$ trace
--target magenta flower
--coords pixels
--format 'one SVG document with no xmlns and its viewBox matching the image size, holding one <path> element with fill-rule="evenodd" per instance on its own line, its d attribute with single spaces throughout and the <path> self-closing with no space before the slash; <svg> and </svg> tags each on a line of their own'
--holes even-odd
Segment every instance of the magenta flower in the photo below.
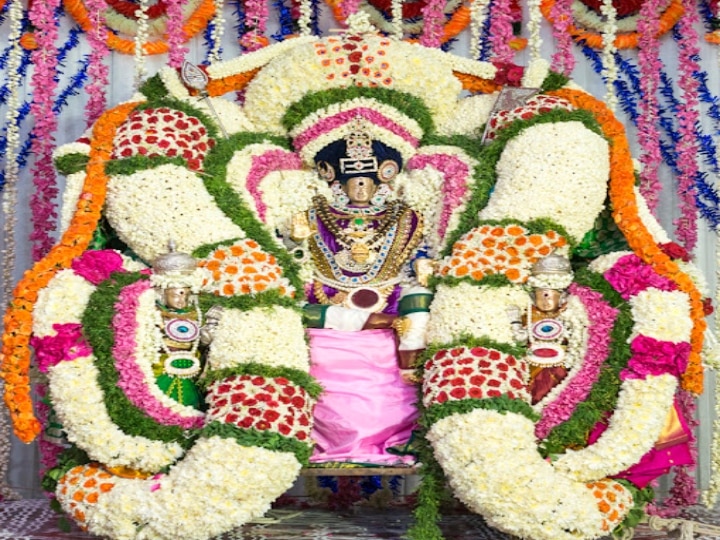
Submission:
<svg viewBox="0 0 720 540">
<path fill-rule="evenodd" d="M 123 260 L 120 254 L 112 250 L 98 250 L 86 252 L 72 262 L 72 268 L 76 273 L 95 285 L 97 285 L 109 278 L 112 272 L 123 271 Z"/>
<path fill-rule="evenodd" d="M 666 374 L 671 374 L 678 377 L 686 370 L 691 348 L 688 342 L 675 343 L 657 340 L 651 337 L 639 335 L 631 343 L 632 356 L 626 369 L 621 372 L 620 376 L 622 380 L 631 379 L 641 379 L 651 375 L 656 376 Z"/>
<path fill-rule="evenodd" d="M 670 280 L 657 274 L 650 266 L 646 264 L 635 254 L 629 254 L 619 259 L 615 265 L 604 274 L 605 279 L 619 292 L 622 297 L 626 300 L 649 288 L 655 288 L 664 291 L 672 291 L 677 289 L 676 284 Z"/>
<path fill-rule="evenodd" d="M 57 331 L 57 335 L 40 337 L 35 336 L 31 337 L 30 344 L 35 349 L 35 355 L 38 368 L 41 372 L 46 373 L 50 367 L 56 365 L 62 361 L 68 361 L 91 354 L 92 350 L 85 340 L 79 323 L 67 323 L 63 324 L 54 324 L 53 329 Z"/>
</svg>

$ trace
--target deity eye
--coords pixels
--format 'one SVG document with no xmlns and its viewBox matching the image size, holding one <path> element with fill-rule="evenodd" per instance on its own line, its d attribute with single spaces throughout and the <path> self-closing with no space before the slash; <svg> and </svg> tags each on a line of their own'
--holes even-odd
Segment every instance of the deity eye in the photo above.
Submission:
<svg viewBox="0 0 720 540">
<path fill-rule="evenodd" d="M 379 165 L 378 170 L 378 179 L 382 182 L 388 182 L 395 178 L 399 172 L 399 167 L 398 163 L 392 160 L 385 160 Z"/>
<path fill-rule="evenodd" d="M 333 166 L 329 162 L 325 161 L 318 161 L 316 164 L 316 168 L 319 176 L 327 182 L 330 183 L 335 179 L 335 170 Z"/>
</svg>

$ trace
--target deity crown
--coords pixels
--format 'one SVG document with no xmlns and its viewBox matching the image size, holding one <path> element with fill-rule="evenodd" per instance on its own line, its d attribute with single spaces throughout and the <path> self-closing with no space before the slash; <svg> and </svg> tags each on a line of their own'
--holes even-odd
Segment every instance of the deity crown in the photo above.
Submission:
<svg viewBox="0 0 720 540">
<path fill-rule="evenodd" d="M 162 275 L 190 275 L 194 273 L 197 268 L 197 262 L 195 258 L 185 253 L 176 251 L 176 244 L 172 239 L 168 245 L 168 252 L 157 257 L 152 263 L 152 267 L 155 274 Z"/>
<path fill-rule="evenodd" d="M 569 286 L 573 279 L 574 275 L 570 261 L 566 257 L 552 252 L 551 254 L 540 259 L 531 266 L 531 275 L 528 281 L 528 285 L 537 288 L 564 289 Z"/>
</svg>

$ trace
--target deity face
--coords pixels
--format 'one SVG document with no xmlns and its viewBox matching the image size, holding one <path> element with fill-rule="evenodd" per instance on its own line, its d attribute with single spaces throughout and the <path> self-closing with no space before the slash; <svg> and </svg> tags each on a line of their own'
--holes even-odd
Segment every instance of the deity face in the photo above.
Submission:
<svg viewBox="0 0 720 540">
<path fill-rule="evenodd" d="M 177 310 L 184 309 L 188 306 L 191 291 L 189 287 L 181 287 L 177 288 L 168 288 L 163 291 L 163 300 L 166 307 Z"/>
<path fill-rule="evenodd" d="M 342 187 L 343 190 L 349 198 L 351 204 L 358 206 L 368 206 L 370 201 L 375 193 L 376 189 L 376 185 L 372 179 L 367 177 L 360 176 L 349 179 Z"/>
<path fill-rule="evenodd" d="M 542 288 L 538 288 L 533 291 L 533 301 L 535 306 L 539 311 L 546 312 L 550 312 L 559 308 L 561 304 L 562 292 L 556 289 Z"/>
</svg>

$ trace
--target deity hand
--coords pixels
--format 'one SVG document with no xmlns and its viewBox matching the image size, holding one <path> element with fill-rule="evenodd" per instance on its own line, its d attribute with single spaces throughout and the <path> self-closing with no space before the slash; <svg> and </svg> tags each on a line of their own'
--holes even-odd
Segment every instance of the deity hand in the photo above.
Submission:
<svg viewBox="0 0 720 540">
<path fill-rule="evenodd" d="M 418 359 L 420 355 L 424 349 L 418 349 L 414 350 L 398 350 L 398 362 L 400 370 L 406 370 L 415 369 Z"/>
<path fill-rule="evenodd" d="M 529 336 L 527 331 L 522 322 L 520 307 L 512 305 L 507 308 L 506 312 L 510 321 L 511 332 L 515 341 L 519 343 L 527 343 Z"/>
<path fill-rule="evenodd" d="M 313 232 L 308 221 L 307 215 L 303 212 L 295 214 L 292 218 L 290 236 L 293 241 L 300 243 L 304 241 L 313 234 Z"/>
<path fill-rule="evenodd" d="M 427 258 L 421 258 L 415 261 L 414 265 L 417 278 L 419 284 L 426 287 L 428 286 L 429 279 L 434 275 L 435 271 L 436 264 L 434 260 Z"/>
<path fill-rule="evenodd" d="M 220 306 L 216 305 L 209 309 L 205 317 L 206 323 L 200 328 L 200 342 L 204 345 L 208 345 L 213 341 L 215 332 L 218 326 L 220 320 L 225 309 Z"/>
<path fill-rule="evenodd" d="M 398 316 L 389 314 L 381 313 L 372 313 L 368 318 L 365 323 L 362 329 L 364 330 L 375 329 L 383 329 L 392 328 L 394 322 Z"/>
</svg>

